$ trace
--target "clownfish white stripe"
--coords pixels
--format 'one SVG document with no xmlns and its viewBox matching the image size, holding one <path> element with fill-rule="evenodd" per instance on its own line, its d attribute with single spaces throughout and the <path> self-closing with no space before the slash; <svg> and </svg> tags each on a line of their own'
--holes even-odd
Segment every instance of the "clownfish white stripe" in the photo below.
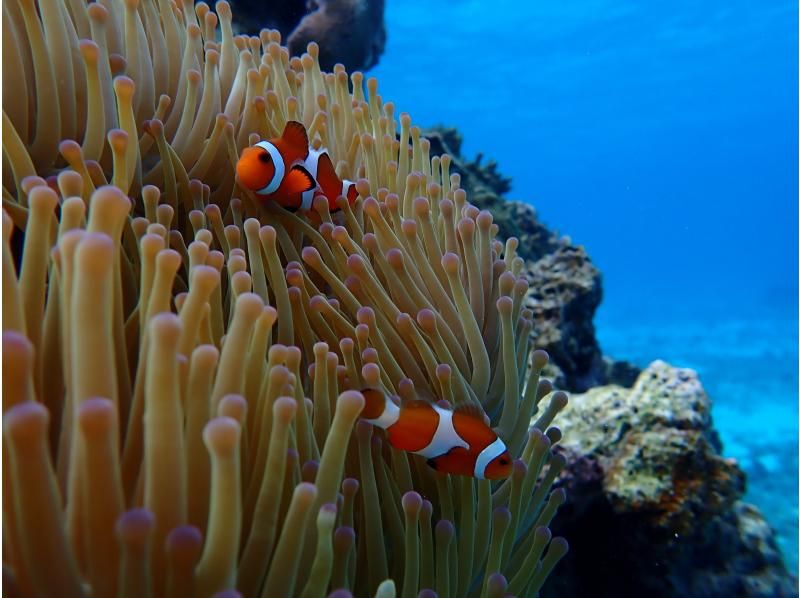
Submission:
<svg viewBox="0 0 800 598">
<path fill-rule="evenodd" d="M 355 183 L 352 181 L 347 180 L 343 180 L 342 193 L 340 194 L 346 198 L 348 197 L 348 193 L 350 189 Z"/>
<path fill-rule="evenodd" d="M 474 471 L 474 477 L 477 479 L 484 479 L 486 468 L 490 462 L 506 451 L 506 447 L 502 440 L 498 437 L 497 439 L 481 451 L 476 460 Z"/>
<path fill-rule="evenodd" d="M 264 187 L 255 192 L 266 195 L 274 193 L 280 185 L 285 175 L 285 164 L 283 158 L 275 145 L 267 141 L 261 141 L 256 144 L 256 147 L 260 147 L 268 152 L 274 165 L 275 172 L 271 181 Z"/>
<path fill-rule="evenodd" d="M 312 147 L 309 151 L 308 158 L 304 161 L 304 166 L 315 181 L 317 180 L 318 170 L 318 164 L 319 158 L 323 153 L 327 153 L 327 149 L 314 150 Z M 307 211 L 311 210 L 313 198 L 318 186 L 301 193 L 302 195 L 300 210 Z"/>
<path fill-rule="evenodd" d="M 457 447 L 469 448 L 469 444 L 462 439 L 455 429 L 453 422 L 453 412 L 440 408 L 435 405 L 431 405 L 439 416 L 439 420 L 435 432 L 428 445 L 414 453 L 429 459 L 441 456 L 450 450 Z"/>
<path fill-rule="evenodd" d="M 384 409 L 379 417 L 374 419 L 364 419 L 368 422 L 381 428 L 386 429 L 395 424 L 398 420 L 400 416 L 400 409 L 387 395 L 385 398 L 385 405 Z"/>
</svg>

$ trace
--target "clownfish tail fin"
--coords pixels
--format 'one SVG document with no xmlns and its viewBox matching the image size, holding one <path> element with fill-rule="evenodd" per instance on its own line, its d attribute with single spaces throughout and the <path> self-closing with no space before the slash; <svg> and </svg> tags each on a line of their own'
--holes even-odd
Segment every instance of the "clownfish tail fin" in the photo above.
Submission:
<svg viewBox="0 0 800 598">
<path fill-rule="evenodd" d="M 352 207 L 357 198 L 358 194 L 355 183 L 346 179 L 343 183 L 343 188 L 345 196 L 348 202 Z"/>
</svg>

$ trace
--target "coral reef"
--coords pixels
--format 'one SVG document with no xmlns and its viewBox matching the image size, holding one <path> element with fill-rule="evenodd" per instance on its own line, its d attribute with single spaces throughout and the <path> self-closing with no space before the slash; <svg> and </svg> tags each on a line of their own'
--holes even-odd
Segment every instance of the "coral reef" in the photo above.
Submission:
<svg viewBox="0 0 800 598">
<path fill-rule="evenodd" d="M 544 596 L 582 595 L 609 596 L 787 596 L 796 596 L 796 582 L 784 568 L 772 531 L 756 508 L 741 502 L 746 477 L 734 461 L 720 456 L 721 448 L 710 417 L 711 403 L 694 372 L 656 361 L 643 371 L 631 390 L 616 386 L 597 387 L 581 395 L 574 395 L 560 418 L 566 432 L 558 448 L 569 464 L 557 483 L 568 490 L 569 500 L 562 509 L 558 525 L 561 532 L 570 534 L 575 548 L 563 563 L 567 572 L 543 592 Z"/>
<path fill-rule="evenodd" d="M 431 155 L 449 154 L 452 158 L 451 171 L 461 174 L 461 182 L 475 205 L 491 212 L 497 225 L 500 239 L 516 238 L 519 242 L 516 251 L 525 261 L 524 274 L 531 284 L 524 304 L 533 312 L 535 324 L 532 330 L 534 346 L 547 351 L 553 360 L 547 374 L 553 377 L 557 386 L 570 391 L 582 392 L 594 386 L 611 383 L 631 387 L 640 370 L 633 365 L 604 358 L 595 336 L 594 315 L 602 300 L 602 277 L 582 246 L 574 246 L 568 237 L 560 237 L 541 222 L 534 207 L 530 203 L 510 200 L 503 196 L 510 191 L 510 180 L 500 173 L 494 160 L 483 165 L 481 156 L 470 162 L 461 156 L 461 136 L 455 128 L 435 127 L 424 131 L 424 136 L 431 141 Z"/>
<path fill-rule="evenodd" d="M 531 283 L 526 302 L 535 320 L 531 333 L 535 346 L 549 350 L 552 360 L 546 371 L 563 387 L 587 393 L 574 395 L 559 420 L 566 432 L 558 450 L 569 462 L 556 484 L 568 490 L 568 499 L 559 515 L 557 530 L 570 537 L 574 549 L 565 560 L 565 573 L 545 588 L 542 596 L 745 596 L 797 596 L 797 580 L 788 574 L 775 541 L 775 534 L 756 508 L 741 501 L 745 483 L 744 474 L 734 461 L 720 457 L 722 449 L 710 417 L 711 404 L 695 373 L 656 362 L 644 371 L 634 365 L 601 356 L 591 320 L 602 298 L 601 276 L 584 251 L 544 227 L 531 205 L 504 199 L 511 187 L 494 162 L 469 161 L 460 156 L 461 139 L 456 129 L 439 127 L 424 131 L 434 153 L 453 154 L 452 170 L 461 174 L 461 182 L 475 202 L 493 212 L 500 234 L 520 238 L 518 254 L 525 259 L 524 274 Z"/>
<path fill-rule="evenodd" d="M 291 54 L 298 55 L 304 51 L 308 43 L 315 42 L 320 45 L 319 62 L 323 70 L 332 70 L 336 63 L 342 63 L 348 71 L 368 69 L 376 65 L 384 49 L 387 36 L 384 21 L 385 0 L 286 0 L 279 2 L 259 2 L 251 0 L 235 0 L 233 4 L 236 14 L 235 29 L 242 31 L 255 30 L 265 27 L 276 28 L 287 41 L 287 46 Z"/>
<path fill-rule="evenodd" d="M 425 129 L 423 134 L 431 142 L 431 154 L 435 156 L 445 154 L 452 157 L 451 171 L 461 174 L 461 184 L 469 193 L 471 202 L 491 211 L 499 228 L 498 234 L 502 238 L 516 237 L 519 241 L 518 254 L 527 261 L 534 262 L 551 253 L 568 242 L 562 239 L 539 221 L 535 208 L 529 203 L 511 201 L 504 196 L 511 190 L 511 181 L 498 171 L 496 162 L 490 159 L 485 165 L 480 155 L 473 161 L 469 161 L 461 155 L 462 137 L 455 128 L 439 126 Z"/>
<path fill-rule="evenodd" d="M 550 425 L 567 400 L 540 376 L 548 357 L 529 345 L 533 314 L 523 303 L 528 287 L 513 237 L 501 243 L 491 214 L 472 206 L 448 155 L 430 157 L 430 142 L 359 73 L 321 71 L 317 46 L 292 59 L 277 30 L 235 37 L 229 4 L 131 0 L 121 4 L 11 0 L 4 4 L 4 39 L 14 44 L 5 54 L 3 130 L 3 455 L 4 589 L 13 595 L 210 595 L 235 589 L 245 596 L 396 595 L 536 595 L 568 547 L 548 529 L 566 493 L 550 488 L 566 462 L 551 450 L 562 434 Z M 379 388 L 402 400 L 446 401 L 456 409 L 483 410 L 517 458 L 510 478 L 497 483 L 436 473 L 417 456 L 390 449 L 382 432 L 359 420 L 365 387 Z M 341 176 L 358 179 L 356 204 L 337 198 L 341 212 L 331 215 L 326 197 L 314 201 L 318 227 L 278 206 L 263 204 L 236 184 L 233 167 L 241 150 L 261 137 L 276 137 L 290 119 L 304 123 L 314 146 L 327 146 Z"/>
</svg>

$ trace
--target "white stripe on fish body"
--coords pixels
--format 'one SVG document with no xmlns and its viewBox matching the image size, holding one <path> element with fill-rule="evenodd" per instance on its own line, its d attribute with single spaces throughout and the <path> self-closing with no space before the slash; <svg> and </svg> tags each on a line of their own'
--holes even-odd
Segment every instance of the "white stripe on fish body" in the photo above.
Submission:
<svg viewBox="0 0 800 598">
<path fill-rule="evenodd" d="M 345 197 L 347 200 L 348 196 L 349 189 L 356 184 L 352 181 L 347 180 L 343 180 L 343 186 L 341 195 Z"/>
<path fill-rule="evenodd" d="M 505 445 L 502 440 L 498 437 L 495 441 L 482 450 L 477 459 L 474 469 L 474 477 L 478 479 L 484 479 L 486 468 L 491 461 L 499 456 L 507 450 Z"/>
<path fill-rule="evenodd" d="M 309 147 L 309 155 L 303 164 L 317 185 L 313 188 L 303 192 L 301 201 L 300 210 L 305 211 L 309 211 L 312 206 L 314 196 L 316 191 L 320 189 L 317 176 L 318 172 L 318 162 L 321 155 L 328 152 L 324 147 L 318 150 Z"/>
<path fill-rule="evenodd" d="M 431 405 L 439 416 L 438 424 L 434 434 L 427 446 L 419 450 L 413 452 L 429 459 L 438 457 L 457 447 L 461 447 L 469 449 L 469 445 L 457 432 L 454 427 L 452 419 L 454 412 L 440 408 L 436 405 Z"/>
<path fill-rule="evenodd" d="M 400 414 L 400 408 L 390 399 L 388 395 L 385 395 L 385 406 L 383 411 L 379 417 L 374 419 L 368 419 L 364 418 L 366 421 L 381 428 L 386 429 L 395 424 L 399 420 Z"/>
<path fill-rule="evenodd" d="M 277 190 L 284 178 L 285 174 L 285 164 L 283 158 L 275 145 L 268 141 L 260 141 L 255 146 L 264 149 L 269 153 L 275 168 L 275 172 L 272 179 L 267 185 L 255 192 L 258 194 L 268 195 L 273 193 Z"/>
</svg>

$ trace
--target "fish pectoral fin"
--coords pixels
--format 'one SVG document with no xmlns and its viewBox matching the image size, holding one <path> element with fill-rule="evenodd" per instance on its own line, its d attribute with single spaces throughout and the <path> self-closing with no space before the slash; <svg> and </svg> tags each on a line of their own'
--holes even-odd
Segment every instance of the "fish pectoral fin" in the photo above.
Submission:
<svg viewBox="0 0 800 598">
<path fill-rule="evenodd" d="M 445 453 L 427 460 L 427 464 L 435 470 L 444 473 L 466 475 L 470 475 L 473 466 L 468 449 L 461 446 L 457 446 L 452 448 Z"/>
<path fill-rule="evenodd" d="M 301 193 L 313 189 L 317 186 L 315 180 L 306 168 L 298 164 L 293 166 L 286 175 L 285 180 L 285 188 L 288 193 Z"/>
<path fill-rule="evenodd" d="M 307 133 L 305 127 L 302 123 L 295 121 L 288 121 L 284 129 L 282 136 L 283 141 L 301 154 L 302 159 L 307 159 L 309 151 L 309 142 Z"/>
</svg>

